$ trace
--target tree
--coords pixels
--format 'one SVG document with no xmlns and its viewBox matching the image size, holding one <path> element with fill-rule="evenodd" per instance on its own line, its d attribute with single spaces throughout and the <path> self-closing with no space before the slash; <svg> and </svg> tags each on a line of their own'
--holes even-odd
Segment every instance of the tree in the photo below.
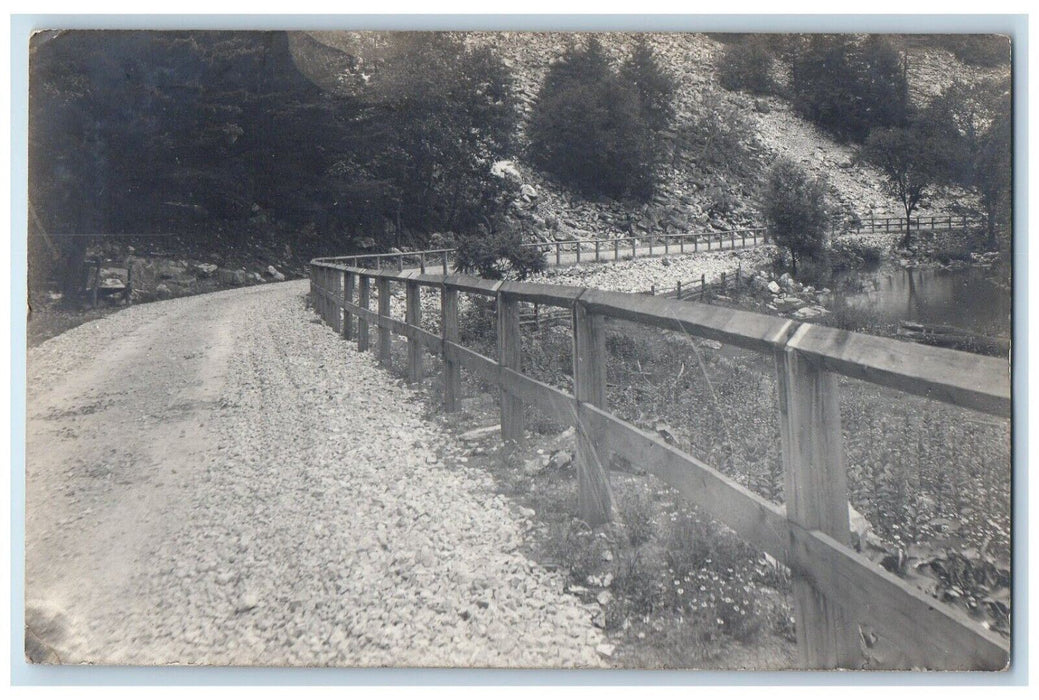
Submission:
<svg viewBox="0 0 1039 700">
<path fill-rule="evenodd" d="M 976 191 L 985 214 L 989 245 L 994 246 L 997 219 L 1008 210 L 1011 181 L 1011 93 L 1008 79 L 970 83 L 956 82 L 944 89 L 921 114 L 920 122 L 925 124 L 949 163 L 941 178 L 941 183 L 961 186 Z"/>
<path fill-rule="evenodd" d="M 828 184 L 822 179 L 812 177 L 790 159 L 779 159 L 773 165 L 768 176 L 762 198 L 762 213 L 770 236 L 776 244 L 790 251 L 793 269 L 796 273 L 798 259 L 816 259 L 824 248 L 826 231 L 829 226 L 831 215 L 825 196 Z"/>
<path fill-rule="evenodd" d="M 614 70 L 602 44 L 593 36 L 582 49 L 572 46 L 550 67 L 535 103 L 529 129 L 532 159 L 541 167 L 585 194 L 620 198 L 630 196 L 644 201 L 652 197 L 656 184 L 656 171 L 663 154 L 658 136 L 671 120 L 671 84 L 646 44 L 639 46 L 620 72 Z"/>
<path fill-rule="evenodd" d="M 505 65 L 488 49 L 470 50 L 448 33 L 417 32 L 388 34 L 389 47 L 362 94 L 366 111 L 353 125 L 365 140 L 359 149 L 344 154 L 336 172 L 350 184 L 367 183 L 373 191 L 363 191 L 362 208 L 374 195 L 379 215 L 391 221 L 398 237 L 405 231 L 423 235 L 438 231 L 470 231 L 494 216 L 507 204 L 502 180 L 490 174 L 490 165 L 507 155 L 516 121 L 510 77 Z"/>
<path fill-rule="evenodd" d="M 774 90 L 772 71 L 775 60 L 764 38 L 751 36 L 742 41 L 728 45 L 718 59 L 717 70 L 719 83 L 723 88 L 733 91 L 747 91 L 754 94 L 767 95 Z"/>
<path fill-rule="evenodd" d="M 676 88 L 674 80 L 666 71 L 659 61 L 644 37 L 640 37 L 631 54 L 623 63 L 620 70 L 620 79 L 634 87 L 638 97 L 641 112 L 651 131 L 659 133 L 667 129 L 673 121 L 675 112 L 674 95 Z"/>
<path fill-rule="evenodd" d="M 909 111 L 907 63 L 883 37 L 873 35 L 862 40 L 851 35 L 812 35 L 803 41 L 802 47 L 792 50 L 791 73 L 791 86 L 795 108 L 805 117 L 841 139 L 857 142 L 864 141 L 872 128 L 898 126 L 904 124 Z"/>
<path fill-rule="evenodd" d="M 911 245 L 911 217 L 927 191 L 941 181 L 950 168 L 949 152 L 942 150 L 942 143 L 933 137 L 933 132 L 918 123 L 907 127 L 878 128 L 871 132 L 859 155 L 880 169 L 886 177 L 888 191 L 901 202 L 906 216 L 906 230 L 901 244 L 907 248 Z"/>
<path fill-rule="evenodd" d="M 988 245 L 994 248 L 996 244 L 996 222 L 1002 213 L 1009 221 L 1010 204 L 1012 187 L 1012 122 L 1008 94 L 1003 108 L 998 112 L 980 138 L 980 146 L 974 163 L 973 174 L 973 185 L 978 192 L 986 215 Z"/>
</svg>

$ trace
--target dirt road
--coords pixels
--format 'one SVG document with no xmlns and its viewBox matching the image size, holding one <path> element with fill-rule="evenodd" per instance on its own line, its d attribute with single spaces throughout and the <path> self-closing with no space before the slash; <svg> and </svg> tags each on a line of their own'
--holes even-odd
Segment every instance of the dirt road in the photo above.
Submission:
<svg viewBox="0 0 1039 700">
<path fill-rule="evenodd" d="M 371 356 L 358 354 L 305 308 L 306 282 L 287 282 L 138 306 L 64 333 L 29 351 L 28 388 L 26 567 L 27 616 L 37 653 L 69 663 L 142 664 L 170 663 L 443 666 L 600 666 L 596 646 L 604 641 L 577 599 L 562 592 L 562 577 L 541 568 L 517 550 L 527 523 L 521 510 L 493 492 L 490 478 L 452 459 L 462 449 L 423 418 L 420 397 L 377 368 Z"/>
</svg>

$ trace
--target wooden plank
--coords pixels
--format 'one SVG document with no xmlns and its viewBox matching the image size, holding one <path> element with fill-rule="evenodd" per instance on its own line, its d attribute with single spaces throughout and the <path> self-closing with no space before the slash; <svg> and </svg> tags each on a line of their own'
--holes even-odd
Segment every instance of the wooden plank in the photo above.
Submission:
<svg viewBox="0 0 1039 700">
<path fill-rule="evenodd" d="M 391 351 L 391 341 L 392 331 L 388 324 L 384 324 L 383 320 L 389 320 L 391 311 L 390 302 L 390 282 L 388 278 L 381 276 L 377 276 L 376 281 L 378 298 L 377 305 L 379 317 L 378 328 L 378 360 L 383 366 L 388 368 L 392 366 Z"/>
<path fill-rule="evenodd" d="M 745 541 L 784 563 L 788 558 L 789 537 L 784 507 L 772 503 L 745 488 L 699 460 L 666 443 L 656 435 L 642 430 L 599 408 L 584 403 L 577 405 L 580 419 L 601 439 L 597 447 L 607 452 L 621 455 L 678 491 L 687 499 L 732 529 Z"/>
<path fill-rule="evenodd" d="M 453 357 L 448 357 L 449 353 L 445 350 L 447 343 L 457 343 L 459 339 L 458 310 L 458 291 L 445 285 L 441 289 L 441 322 L 443 347 L 441 351 L 444 357 L 443 370 L 444 394 L 443 393 L 444 410 L 448 412 L 456 411 L 458 406 L 458 395 L 460 387 L 460 367 Z"/>
<path fill-rule="evenodd" d="M 421 383 L 423 376 L 423 349 L 422 345 L 416 336 L 416 332 L 421 330 L 421 298 L 419 285 L 413 280 L 409 280 L 406 284 L 406 322 L 410 327 L 408 337 L 408 382 L 413 383 Z"/>
<path fill-rule="evenodd" d="M 578 301 L 573 308 L 573 373 L 576 399 L 579 404 L 586 404 L 606 409 L 606 363 L 605 330 L 602 316 L 589 313 L 583 302 Z M 607 453 L 596 447 L 601 444 L 600 438 L 587 422 L 579 420 L 576 424 L 577 444 L 575 463 L 578 479 L 578 502 L 579 516 L 592 527 L 611 521 L 614 510 L 614 498 L 610 487 L 607 465 Z"/>
<path fill-rule="evenodd" d="M 365 275 L 360 275 L 358 281 L 358 311 L 368 312 L 370 303 L 370 294 L 371 278 Z M 357 348 L 359 352 L 364 352 L 368 350 L 370 342 L 369 337 L 369 323 L 367 317 L 358 314 Z"/>
<path fill-rule="evenodd" d="M 513 296 L 499 292 L 497 298 L 497 339 L 498 359 L 500 366 L 522 372 L 522 338 L 520 320 L 519 301 Z M 515 395 L 503 390 L 500 393 L 501 430 L 503 439 L 507 445 L 520 446 L 525 442 L 525 425 L 522 401 Z"/>
<path fill-rule="evenodd" d="M 786 508 L 788 519 L 806 529 L 822 531 L 843 544 L 849 544 L 848 496 L 840 422 L 840 407 L 835 376 L 823 370 L 790 347 L 775 353 Z M 799 572 L 794 572 L 792 583 L 796 617 L 796 632 L 802 667 L 809 669 L 861 668 L 857 629 L 838 606 L 812 585 L 810 578 Z"/>
<path fill-rule="evenodd" d="M 443 345 L 442 337 L 419 327 L 411 327 L 407 327 L 406 337 L 416 342 L 419 346 L 420 352 L 423 348 L 434 355 L 439 355 L 442 353 Z"/>
<path fill-rule="evenodd" d="M 804 323 L 790 339 L 789 346 L 820 363 L 823 368 L 849 377 L 1001 417 L 1010 417 L 1012 411 L 1009 364 L 1006 360 L 942 348 L 878 337 Z"/>
<path fill-rule="evenodd" d="M 461 275 L 448 275 L 443 283 L 459 291 L 487 296 L 496 296 L 499 288 L 503 282 L 495 281 Z"/>
<path fill-rule="evenodd" d="M 547 414 L 551 419 L 567 425 L 575 425 L 577 420 L 577 411 L 574 397 L 563 391 L 508 368 L 502 367 L 499 372 L 502 386 L 507 392 L 516 396 L 524 403 L 536 406 Z"/>
<path fill-rule="evenodd" d="M 499 364 L 494 360 L 461 345 L 451 342 L 445 342 L 444 347 L 445 356 L 484 380 L 495 385 L 500 385 L 500 377 Z"/>
<path fill-rule="evenodd" d="M 580 298 L 590 313 L 627 320 L 717 341 L 757 351 L 770 352 L 783 344 L 798 324 L 790 320 L 722 307 L 677 301 L 660 297 L 610 292 L 588 289 Z"/>
<path fill-rule="evenodd" d="M 867 622 L 893 640 L 908 654 L 914 666 L 924 668 L 969 669 L 1004 669 L 1010 654 L 1007 641 L 985 630 L 957 610 L 943 604 L 823 533 L 809 531 L 787 520 L 784 508 L 758 496 L 704 463 L 670 445 L 652 433 L 643 431 L 600 409 L 580 403 L 577 413 L 601 439 L 601 449 L 620 454 L 682 493 L 684 497 L 733 530 L 742 539 L 808 577 L 817 589 L 849 611 L 850 619 Z"/>
<path fill-rule="evenodd" d="M 847 610 L 851 619 L 869 624 L 897 645 L 914 668 L 941 670 L 1002 670 L 1008 666 L 1010 647 L 1008 641 L 984 629 L 960 611 L 942 603 L 880 567 L 824 533 L 806 530 L 790 522 L 789 527 L 791 545 L 788 566 L 808 577 L 815 588 Z"/>
<path fill-rule="evenodd" d="M 573 303 L 585 291 L 584 287 L 538 283 L 506 281 L 499 286 L 499 291 L 521 301 L 538 304 L 568 308 L 572 307 Z"/>
</svg>

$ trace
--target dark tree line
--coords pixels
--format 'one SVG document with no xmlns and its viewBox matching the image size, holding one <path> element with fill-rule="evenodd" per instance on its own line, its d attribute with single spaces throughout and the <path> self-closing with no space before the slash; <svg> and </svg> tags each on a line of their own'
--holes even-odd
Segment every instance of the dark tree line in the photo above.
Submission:
<svg viewBox="0 0 1039 700">
<path fill-rule="evenodd" d="M 443 34 L 393 34 L 388 55 L 364 77 L 363 89 L 350 94 L 325 91 L 303 77 L 295 65 L 284 32 L 90 32 L 38 34 L 32 41 L 30 88 L 30 239 L 33 283 L 57 276 L 74 292 L 88 243 L 112 235 L 171 231 L 202 240 L 219 230 L 235 232 L 241 238 L 274 232 L 293 247 L 346 246 L 349 240 L 372 237 L 380 247 L 423 238 L 433 231 L 472 230 L 502 209 L 508 196 L 500 181 L 489 174 L 490 163 L 505 154 L 515 125 L 508 76 L 502 64 L 487 51 L 471 51 Z"/>
<path fill-rule="evenodd" d="M 529 129 L 531 157 L 535 163 L 567 184 L 586 194 L 645 201 L 652 197 L 656 187 L 658 166 L 666 155 L 661 135 L 670 125 L 674 115 L 673 98 L 674 84 L 646 43 L 641 41 L 621 66 L 615 66 L 597 37 L 591 37 L 584 46 L 571 46 L 551 64 L 535 103 Z"/>
</svg>

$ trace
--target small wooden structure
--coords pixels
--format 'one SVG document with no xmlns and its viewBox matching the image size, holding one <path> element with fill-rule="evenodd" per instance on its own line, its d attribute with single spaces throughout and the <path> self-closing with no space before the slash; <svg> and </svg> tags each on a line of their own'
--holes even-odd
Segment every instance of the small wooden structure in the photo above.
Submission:
<svg viewBox="0 0 1039 700">
<path fill-rule="evenodd" d="M 116 300 L 120 303 L 129 303 L 132 292 L 132 266 L 128 260 L 117 266 L 112 265 L 115 261 L 94 258 L 84 261 L 84 278 L 82 290 L 83 298 L 88 301 L 91 308 L 96 308 L 101 300 L 110 301 Z"/>
</svg>

